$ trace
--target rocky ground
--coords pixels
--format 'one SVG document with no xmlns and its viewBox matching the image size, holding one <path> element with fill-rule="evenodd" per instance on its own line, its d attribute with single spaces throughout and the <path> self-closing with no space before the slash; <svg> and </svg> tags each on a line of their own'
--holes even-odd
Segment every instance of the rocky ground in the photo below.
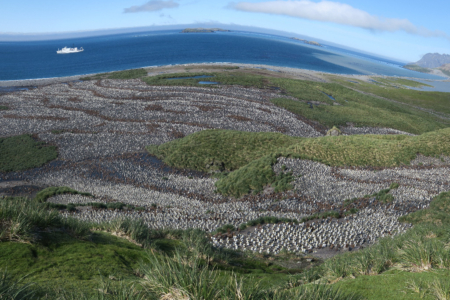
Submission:
<svg viewBox="0 0 450 300">
<path fill-rule="evenodd" d="M 0 105 L 7 106 L 10 110 L 0 110 L 0 137 L 29 133 L 58 147 L 59 158 L 44 167 L 22 172 L 0 174 L 0 195 L 14 194 L 33 195 L 38 187 L 65 186 L 93 194 L 95 199 L 77 195 L 59 195 L 48 200 L 55 203 L 120 202 L 142 206 L 144 210 L 112 210 L 84 208 L 70 214 L 81 219 L 100 222 L 123 216 L 143 218 L 151 228 L 199 228 L 211 232 L 225 224 L 239 225 L 262 216 L 275 216 L 299 220 L 320 211 L 358 209 L 357 213 L 341 219 L 314 220 L 298 224 L 272 224 L 216 236 L 211 241 L 218 246 L 260 252 L 279 253 L 283 249 L 294 252 L 309 252 L 321 249 L 337 250 L 357 248 L 374 242 L 377 238 L 403 232 L 409 225 L 397 223 L 397 217 L 427 206 L 432 198 L 441 192 L 450 190 L 450 158 L 437 159 L 419 156 L 410 166 L 380 170 L 349 168 L 333 168 L 319 163 L 296 159 L 280 158 L 274 168 L 275 172 L 293 172 L 294 178 L 294 191 L 276 195 L 269 191 L 259 196 L 248 196 L 241 199 L 226 198 L 215 193 L 215 180 L 206 174 L 170 168 L 146 153 L 144 147 L 151 144 L 161 144 L 198 131 L 212 128 L 231 129 L 252 132 L 280 132 L 291 136 L 318 137 L 326 133 L 314 124 L 272 104 L 269 100 L 275 97 L 286 97 L 276 91 L 227 86 L 213 87 L 151 87 L 139 80 L 103 80 L 50 84 L 26 91 L 17 91 L 0 96 Z M 378 133 L 398 134 L 402 132 L 386 128 L 358 128 L 350 126 L 342 129 L 345 134 L 361 134 Z M 394 182 L 400 186 L 390 192 L 395 200 L 385 204 L 374 197 L 366 197 L 390 186 Z M 349 207 L 344 200 L 355 199 Z"/>
</svg>

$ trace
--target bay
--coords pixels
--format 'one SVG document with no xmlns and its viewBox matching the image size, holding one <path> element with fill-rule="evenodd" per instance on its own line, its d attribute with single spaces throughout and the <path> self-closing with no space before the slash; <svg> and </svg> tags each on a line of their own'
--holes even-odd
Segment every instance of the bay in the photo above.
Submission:
<svg viewBox="0 0 450 300">
<path fill-rule="evenodd" d="M 106 72 L 152 66 L 198 63 L 223 62 L 250 64 L 256 64 L 305 69 L 338 74 L 357 74 L 399 76 L 427 79 L 437 79 L 441 77 L 415 72 L 401 68 L 401 63 L 331 46 L 318 47 L 309 45 L 284 37 L 244 32 L 190 33 L 186 34 L 179 31 L 156 31 L 73 39 L 25 42 L 0 42 L 0 81 L 61 77 Z M 84 52 L 69 54 L 56 54 L 56 50 L 66 46 L 73 46 L 85 48 Z"/>
</svg>

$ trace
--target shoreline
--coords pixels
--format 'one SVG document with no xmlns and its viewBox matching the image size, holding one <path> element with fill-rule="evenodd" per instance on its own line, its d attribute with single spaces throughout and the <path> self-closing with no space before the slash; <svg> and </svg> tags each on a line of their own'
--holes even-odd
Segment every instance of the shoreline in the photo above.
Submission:
<svg viewBox="0 0 450 300">
<path fill-rule="evenodd" d="M 356 74 L 352 74 L 332 73 L 328 72 L 288 67 L 259 64 L 227 63 L 228 62 L 212 63 L 196 63 L 180 64 L 156 66 L 152 66 L 140 67 L 147 71 L 149 76 L 154 76 L 162 74 L 169 74 L 174 72 L 166 72 L 152 73 L 152 70 L 165 69 L 169 70 L 184 67 L 208 67 L 212 66 L 223 67 L 238 67 L 242 69 L 260 69 L 271 72 L 280 73 L 297 77 L 301 77 L 301 79 L 307 79 L 326 82 L 327 80 L 322 77 L 324 75 L 330 75 L 347 77 L 366 81 L 372 77 L 385 77 L 402 78 L 414 80 L 424 80 L 424 79 L 408 77 L 392 76 L 373 74 L 374 75 Z M 63 83 L 80 80 L 79 78 L 93 76 L 100 74 L 107 74 L 119 71 L 112 71 L 110 72 L 106 72 L 78 75 L 58 77 L 31 79 L 9 80 L 0 81 L 0 88 L 17 87 L 35 87 L 58 83 Z M 450 82 L 450 78 L 449 77 L 443 80 L 436 80 L 426 79 L 431 81 Z"/>
</svg>

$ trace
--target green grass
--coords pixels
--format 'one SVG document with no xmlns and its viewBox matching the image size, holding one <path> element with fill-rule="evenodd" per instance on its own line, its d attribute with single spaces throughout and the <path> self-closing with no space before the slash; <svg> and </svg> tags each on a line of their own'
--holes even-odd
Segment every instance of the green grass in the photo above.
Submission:
<svg viewBox="0 0 450 300">
<path fill-rule="evenodd" d="M 36 141 L 29 135 L 21 135 L 17 136 L 4 138 L 0 138 L 0 172 L 11 172 L 24 170 L 41 166 L 52 160 L 56 159 L 58 155 L 56 147 L 47 145 L 43 142 Z"/>
<path fill-rule="evenodd" d="M 108 73 L 102 73 L 91 76 L 80 78 L 82 80 L 89 80 L 110 79 L 134 79 L 141 78 L 145 76 L 147 76 L 147 71 L 144 69 L 131 69 L 133 70 L 128 70 L 112 72 Z"/>
<path fill-rule="evenodd" d="M 255 133 L 221 130 L 206 130 L 157 146 L 148 146 L 146 150 L 162 159 L 167 164 L 174 167 L 213 172 L 221 171 L 216 186 L 219 193 L 236 197 L 252 192 L 257 193 L 269 184 L 281 191 L 291 188 L 290 183 L 293 179 L 291 174 L 284 173 L 277 176 L 272 168 L 280 156 L 300 158 L 316 161 L 332 166 L 360 166 L 391 167 L 407 165 L 420 153 L 426 156 L 437 157 L 444 155 L 450 155 L 450 128 L 427 133 L 417 136 L 393 135 L 362 135 L 308 138 L 297 138 L 275 133 Z M 391 195 L 386 194 L 378 200 L 387 202 L 391 200 Z"/>
<path fill-rule="evenodd" d="M 433 86 L 420 82 L 415 81 L 411 80 L 404 79 L 398 78 L 383 78 L 375 77 L 373 79 L 379 82 L 384 83 L 388 85 L 397 86 L 416 87 L 422 87 L 424 86 L 429 87 L 433 87 Z"/>
<path fill-rule="evenodd" d="M 53 210 L 49 210 L 39 202 L 25 198 L 15 198 L 8 197 L 0 199 L 0 220 L 3 220 L 0 224 L 0 241 L 35 241 L 39 240 L 43 241 L 43 237 L 34 234 L 39 230 L 59 228 L 63 228 L 65 231 L 73 236 L 84 237 L 88 234 L 89 229 L 87 225 L 72 218 L 64 218 Z"/>
<path fill-rule="evenodd" d="M 192 274 L 208 274 L 210 284 L 203 286 L 202 290 L 215 286 L 221 286 L 226 282 L 230 288 L 236 275 L 247 288 L 241 292 L 249 292 L 252 286 L 258 285 L 264 290 L 283 286 L 290 278 L 290 273 L 297 273 L 301 270 L 288 270 L 273 263 L 268 263 L 264 260 L 228 250 L 215 249 L 210 243 L 205 232 L 198 230 L 156 231 L 151 229 L 141 220 L 119 219 L 100 224 L 80 223 L 85 228 L 92 228 L 85 238 L 71 234 L 70 228 L 64 224 L 75 224 L 79 221 L 65 221 L 53 210 L 48 210 L 43 203 L 23 198 L 5 198 L 0 200 L 0 218 L 2 226 L 22 215 L 20 222 L 24 223 L 23 217 L 34 220 L 29 228 L 33 234 L 40 238 L 28 240 L 6 240 L 0 244 L 0 265 L 8 270 L 8 282 L 11 287 L 19 280 L 18 290 L 25 284 L 24 291 L 28 291 L 27 284 L 33 284 L 30 289 L 42 295 L 64 294 L 73 299 L 79 299 L 81 293 L 93 298 L 102 284 L 108 286 L 110 291 L 116 291 L 122 284 L 154 288 L 149 271 L 159 267 L 159 272 L 169 272 L 174 276 L 181 276 L 188 286 L 194 285 Z M 139 242 L 143 247 L 113 235 L 110 233 Z M 189 262 L 181 269 L 176 257 L 181 257 L 183 262 Z M 142 274 L 147 274 L 147 279 L 142 282 Z M 166 265 L 175 258 L 174 264 Z M 178 270 L 179 275 L 170 271 Z M 191 270 L 192 265 L 198 266 Z M 0 294 L 2 284 L 0 279 Z"/>
<path fill-rule="evenodd" d="M 142 248 L 122 239 L 103 233 L 94 233 L 85 241 L 68 237 L 61 232 L 47 233 L 52 235 L 46 245 L 10 242 L 0 243 L 0 265 L 4 266 L 15 279 L 26 274 L 31 274 L 26 278 L 26 282 L 33 282 L 39 284 L 42 288 L 49 289 L 57 286 L 69 290 L 82 287 L 84 291 L 98 287 L 98 281 L 101 275 L 107 278 L 111 275 L 129 279 L 137 278 L 133 275 L 134 270 L 138 268 L 140 260 L 145 260 L 146 256 Z"/>
<path fill-rule="evenodd" d="M 0 105 L 0 110 L 7 110 L 10 108 L 8 106 L 4 106 Z"/>
<path fill-rule="evenodd" d="M 398 89 L 391 87 L 377 85 L 365 82 L 361 82 L 357 84 L 352 83 L 343 78 L 335 76 L 329 76 L 329 78 L 335 82 L 344 86 L 353 88 L 357 90 L 369 93 L 404 103 L 413 105 L 431 110 L 440 113 L 450 114 L 450 93 L 440 92 L 421 91 L 410 89 Z M 429 121 L 429 122 L 438 120 L 440 122 L 444 122 L 444 120 L 435 119 L 429 113 L 428 116 L 411 109 L 410 112 L 415 115 Z M 445 122 L 446 126 L 448 126 L 448 122 Z"/>
<path fill-rule="evenodd" d="M 250 87 L 264 87 L 266 81 L 263 76 L 250 74 L 245 74 L 238 71 L 236 72 L 204 72 L 184 73 L 180 73 L 164 74 L 156 76 L 148 77 L 143 78 L 143 81 L 150 85 L 177 86 L 204 86 L 197 83 L 200 81 L 209 80 L 213 81 L 218 82 L 222 85 L 238 85 Z M 203 75 L 214 76 L 210 78 L 188 79 L 166 80 L 170 78 L 184 77 L 198 76 Z M 213 85 L 208 87 L 214 87 Z"/>
<path fill-rule="evenodd" d="M 450 226 L 450 192 L 442 193 L 433 200 L 428 208 L 421 210 L 399 218 L 400 221 L 414 224 L 429 223 L 440 225 Z"/>
<path fill-rule="evenodd" d="M 450 271 L 442 271 L 419 273 L 396 271 L 390 271 L 376 276 L 361 276 L 354 279 L 345 280 L 337 283 L 336 286 L 343 290 L 355 292 L 367 299 L 374 300 L 396 299 L 400 300 L 427 299 L 436 299 L 428 289 L 428 286 L 437 280 L 450 276 Z M 413 287 L 416 282 L 422 283 L 422 289 L 414 289 Z"/>
<path fill-rule="evenodd" d="M 36 195 L 35 200 L 39 202 L 46 202 L 48 198 L 52 197 L 56 195 L 65 194 L 74 194 L 72 195 L 80 194 L 78 195 L 93 197 L 92 194 L 88 193 L 82 192 L 77 191 L 68 187 L 49 187 L 39 191 Z"/>
<path fill-rule="evenodd" d="M 285 147 L 298 141 L 298 138 L 292 137 L 278 133 L 254 133 L 226 130 L 206 130 L 157 146 L 147 146 L 146 149 L 152 154 L 162 159 L 168 165 L 207 172 L 212 171 L 233 171 L 245 165 L 254 160 L 262 157 L 275 151 L 281 147 Z"/>
<path fill-rule="evenodd" d="M 450 128 L 431 132 L 416 136 L 394 135 L 361 135 L 347 136 L 325 137 L 309 139 L 303 139 L 298 143 L 287 148 L 285 152 L 294 154 L 301 158 L 317 161 L 332 166 L 364 166 L 391 167 L 409 164 L 411 160 L 415 159 L 418 153 L 422 154 L 426 156 L 437 157 L 441 155 L 450 155 L 450 150 L 447 146 L 450 141 Z"/>
</svg>

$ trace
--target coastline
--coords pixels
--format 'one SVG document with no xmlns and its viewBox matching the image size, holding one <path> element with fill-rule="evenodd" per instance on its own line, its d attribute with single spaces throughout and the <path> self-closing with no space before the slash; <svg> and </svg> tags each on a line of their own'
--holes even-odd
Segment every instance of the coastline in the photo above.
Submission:
<svg viewBox="0 0 450 300">
<path fill-rule="evenodd" d="M 402 78 L 416 80 L 421 80 L 417 78 L 379 75 L 346 74 L 334 73 L 289 67 L 267 65 L 261 64 L 248 64 L 238 63 L 218 62 L 220 63 L 211 62 L 209 63 L 195 63 L 140 67 L 143 69 L 147 70 L 149 76 L 155 76 L 165 74 L 176 73 L 178 68 L 180 72 L 185 72 L 184 67 L 192 67 L 196 68 L 216 66 L 219 68 L 222 67 L 238 67 L 242 69 L 259 69 L 276 73 L 280 73 L 286 76 L 292 76 L 292 78 L 297 79 L 310 80 L 324 82 L 329 82 L 324 77 L 324 75 L 331 75 L 347 77 L 366 81 L 373 77 L 389 77 Z M 58 83 L 63 83 L 80 80 L 83 77 L 94 76 L 98 74 L 106 74 L 118 71 L 112 71 L 110 72 L 106 72 L 78 75 L 59 77 L 33 79 L 11 80 L 0 81 L 0 87 L 4 88 L 11 87 L 35 87 Z M 450 82 L 450 77 L 445 80 L 431 80 L 436 81 Z"/>
</svg>

